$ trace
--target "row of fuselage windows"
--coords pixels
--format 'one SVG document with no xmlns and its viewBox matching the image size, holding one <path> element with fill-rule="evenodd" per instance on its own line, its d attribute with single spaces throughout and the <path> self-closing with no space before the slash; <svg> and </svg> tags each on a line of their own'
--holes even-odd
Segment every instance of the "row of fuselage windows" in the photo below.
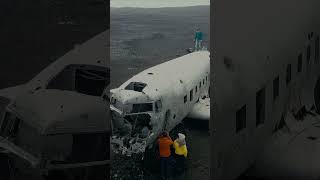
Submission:
<svg viewBox="0 0 320 180">
<path fill-rule="evenodd" d="M 261 89 L 256 93 L 256 126 L 258 126 L 262 124 L 264 124 L 265 118 L 265 109 L 266 95 L 265 91 L 265 87 Z M 246 108 L 247 110 L 246 104 L 236 111 L 236 132 L 237 133 L 246 128 Z M 273 100 L 275 101 L 279 96 L 279 87 L 280 81 L 279 74 L 273 81 Z M 314 63 L 317 64 L 319 63 L 319 36 L 316 37 L 314 48 Z M 288 86 L 291 81 L 292 71 L 292 65 L 288 63 L 286 70 L 286 86 Z M 301 73 L 302 72 L 303 62 L 303 55 L 304 54 L 300 53 L 297 58 L 297 73 Z M 309 44 L 306 49 L 306 69 L 308 64 L 310 64 L 311 56 L 311 45 Z"/>
<path fill-rule="evenodd" d="M 208 81 L 208 76 L 206 76 L 205 79 L 201 79 L 203 80 L 199 82 L 199 90 L 200 92 L 201 87 L 204 86 L 205 82 L 207 85 Z M 189 92 L 189 97 L 190 103 L 193 99 L 194 95 L 194 89 L 191 89 Z M 185 104 L 188 100 L 188 96 L 187 93 L 184 97 L 184 102 Z M 196 86 L 195 89 L 195 93 L 197 93 L 198 91 L 198 86 Z"/>
</svg>

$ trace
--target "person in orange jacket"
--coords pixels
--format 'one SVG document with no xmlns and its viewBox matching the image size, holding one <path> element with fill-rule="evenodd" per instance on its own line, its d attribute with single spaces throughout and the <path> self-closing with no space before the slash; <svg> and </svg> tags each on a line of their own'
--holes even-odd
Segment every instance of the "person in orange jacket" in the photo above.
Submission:
<svg viewBox="0 0 320 180">
<path fill-rule="evenodd" d="M 173 143 L 173 142 L 171 138 L 167 132 L 162 132 L 159 137 L 157 142 L 158 142 L 159 149 L 159 153 L 161 164 L 161 175 L 162 179 L 167 179 L 171 177 L 171 169 L 170 165 L 171 157 L 171 150 L 170 148 Z"/>
</svg>

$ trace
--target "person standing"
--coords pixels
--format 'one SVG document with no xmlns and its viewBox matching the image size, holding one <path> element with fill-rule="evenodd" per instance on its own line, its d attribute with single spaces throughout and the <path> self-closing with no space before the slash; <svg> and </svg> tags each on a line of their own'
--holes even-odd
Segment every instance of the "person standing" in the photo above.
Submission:
<svg viewBox="0 0 320 180">
<path fill-rule="evenodd" d="M 185 139 L 185 135 L 181 133 L 178 133 L 178 138 L 174 141 L 173 146 L 175 150 L 176 167 L 177 173 L 182 173 L 184 168 L 184 162 L 186 158 L 188 153 Z"/>
<path fill-rule="evenodd" d="M 169 179 L 171 176 L 171 169 L 170 165 L 171 163 L 171 151 L 170 147 L 173 143 L 172 139 L 171 138 L 167 132 L 162 132 L 159 137 L 158 140 L 159 152 L 161 167 L 161 175 L 162 179 Z"/>
<path fill-rule="evenodd" d="M 195 37 L 194 41 L 195 43 L 195 51 L 199 51 L 201 48 L 202 41 L 203 37 L 202 33 L 199 28 L 198 28 L 195 33 Z"/>
</svg>

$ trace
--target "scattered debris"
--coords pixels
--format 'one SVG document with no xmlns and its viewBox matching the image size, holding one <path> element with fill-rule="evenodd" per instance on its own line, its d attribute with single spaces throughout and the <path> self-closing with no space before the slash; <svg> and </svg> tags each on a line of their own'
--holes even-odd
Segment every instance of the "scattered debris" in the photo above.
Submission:
<svg viewBox="0 0 320 180">
<path fill-rule="evenodd" d="M 142 154 L 145 152 L 146 144 L 147 146 L 146 139 L 135 137 L 131 138 L 127 136 L 128 137 L 121 137 L 113 136 L 111 140 L 111 146 L 114 153 L 119 154 L 130 157 L 134 154 Z M 142 157 L 143 159 L 143 156 Z"/>
<path fill-rule="evenodd" d="M 113 158 L 113 160 L 111 168 L 111 179 L 116 180 L 143 180 L 150 179 L 150 175 L 145 171 L 143 167 L 143 163 L 141 161 L 141 155 L 143 154 L 136 154 L 130 157 L 124 155 L 118 154 Z"/>
</svg>

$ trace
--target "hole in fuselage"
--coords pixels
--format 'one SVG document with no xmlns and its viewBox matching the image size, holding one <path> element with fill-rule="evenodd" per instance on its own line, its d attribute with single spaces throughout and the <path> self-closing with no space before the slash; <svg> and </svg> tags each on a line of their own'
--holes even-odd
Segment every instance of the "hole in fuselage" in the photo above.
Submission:
<svg viewBox="0 0 320 180">
<path fill-rule="evenodd" d="M 125 88 L 125 90 L 131 90 L 139 92 L 143 92 L 142 91 L 146 86 L 147 84 L 140 82 L 132 82 L 128 84 Z"/>
</svg>

